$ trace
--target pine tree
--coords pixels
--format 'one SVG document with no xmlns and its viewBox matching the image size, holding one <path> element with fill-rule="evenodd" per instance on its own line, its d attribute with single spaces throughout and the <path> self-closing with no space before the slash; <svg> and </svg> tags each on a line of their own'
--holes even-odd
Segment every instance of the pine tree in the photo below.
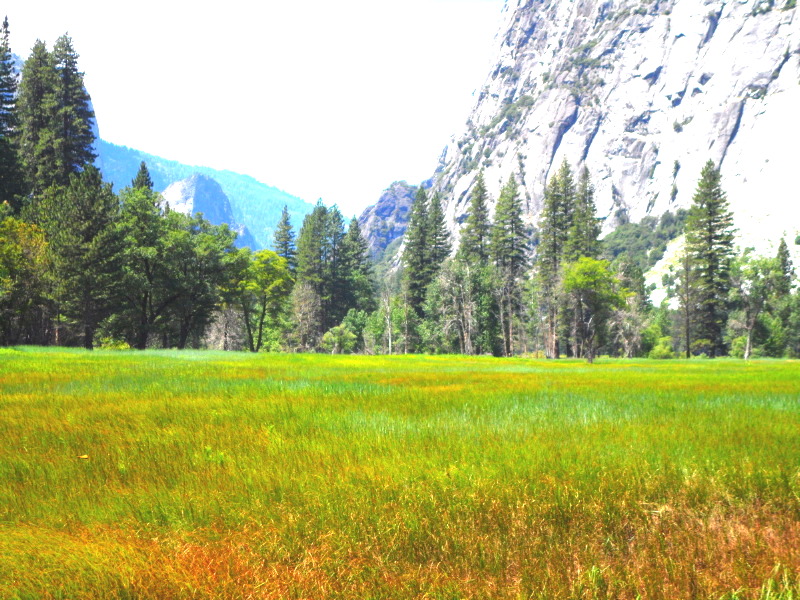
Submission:
<svg viewBox="0 0 800 600">
<path fill-rule="evenodd" d="M 460 255 L 469 261 L 473 261 L 479 264 L 484 264 L 488 261 L 490 249 L 490 237 L 491 225 L 487 205 L 488 195 L 485 184 L 483 171 L 480 171 L 477 177 L 471 195 L 470 209 L 462 235 L 459 250 Z"/>
<path fill-rule="evenodd" d="M 145 162 L 141 161 L 139 169 L 136 176 L 132 181 L 131 186 L 134 189 L 142 189 L 152 191 L 153 189 L 153 182 L 151 178 Z"/>
<path fill-rule="evenodd" d="M 590 180 L 588 168 L 584 167 L 578 182 L 571 218 L 571 223 L 566 237 L 564 256 L 565 260 L 572 262 L 576 261 L 581 257 L 598 258 L 600 247 L 598 239 L 601 230 L 595 214 L 594 189 Z"/>
<path fill-rule="evenodd" d="M 408 227 L 405 233 L 405 247 L 402 259 L 404 270 L 404 284 L 408 304 L 416 316 L 421 317 L 423 305 L 427 288 L 431 281 L 431 269 L 429 261 L 430 238 L 428 228 L 430 220 L 428 216 L 429 210 L 427 194 L 424 189 L 420 187 L 411 208 Z"/>
<path fill-rule="evenodd" d="M 103 184 L 99 170 L 90 165 L 81 173 L 72 175 L 67 188 L 50 188 L 42 200 L 42 214 L 47 216 L 43 227 L 47 233 L 55 269 L 56 293 L 61 312 L 82 331 L 84 347 L 92 350 L 96 330 L 101 321 L 110 315 L 117 301 L 121 283 L 122 257 L 122 235 L 118 226 L 119 204 L 109 184 Z"/>
<path fill-rule="evenodd" d="M 550 358 L 559 358 L 559 315 L 562 308 L 559 294 L 562 268 L 565 258 L 567 243 L 570 236 L 575 199 L 575 188 L 571 170 L 565 159 L 556 175 L 550 181 L 545 190 L 545 198 L 539 224 L 539 244 L 537 248 L 537 274 L 539 281 L 540 300 L 539 305 L 544 314 L 545 324 L 545 353 Z"/>
<path fill-rule="evenodd" d="M 295 272 L 297 265 L 295 240 L 295 236 L 290 219 L 288 210 L 288 206 L 284 205 L 282 215 L 274 234 L 273 241 L 273 247 L 277 254 L 285 259 L 291 272 Z"/>
<path fill-rule="evenodd" d="M 23 179 L 15 137 L 18 124 L 16 109 L 17 77 L 11 52 L 9 38 L 10 34 L 7 16 L 3 21 L 0 36 L 0 204 L 7 201 L 14 212 L 18 212 L 21 207 L 20 197 L 24 191 Z"/>
<path fill-rule="evenodd" d="M 778 249 L 776 258 L 778 267 L 778 277 L 776 282 L 775 291 L 781 295 L 787 295 L 791 293 L 792 285 L 795 274 L 790 254 L 785 239 L 781 238 Z"/>
<path fill-rule="evenodd" d="M 343 242 L 343 256 L 346 274 L 348 281 L 348 293 L 347 304 L 348 310 L 353 309 L 370 312 L 376 308 L 375 292 L 372 280 L 373 271 L 369 251 L 369 244 L 362 234 L 357 218 L 354 217 L 350 222 L 347 233 Z"/>
<path fill-rule="evenodd" d="M 20 158 L 25 178 L 26 189 L 36 195 L 54 183 L 56 170 L 53 123 L 56 110 L 55 83 L 56 75 L 52 57 L 42 41 L 37 40 L 32 49 L 31 54 L 23 65 L 17 107 L 19 119 L 19 140 Z"/>
<path fill-rule="evenodd" d="M 526 265 L 527 236 L 522 219 L 522 205 L 513 173 L 502 190 L 496 206 L 494 223 L 491 230 L 490 243 L 491 256 L 498 271 L 501 283 L 499 300 L 501 327 L 503 334 L 505 355 L 510 356 L 513 352 L 515 321 L 519 313 L 522 285 L 521 279 Z"/>
<path fill-rule="evenodd" d="M 727 317 L 727 307 L 730 284 L 729 274 L 733 251 L 733 218 L 720 183 L 721 175 L 710 159 L 703 168 L 686 224 L 687 250 L 691 256 L 693 267 L 696 271 L 696 287 L 698 302 L 696 341 L 698 349 L 705 350 L 706 344 L 709 356 L 722 356 L 725 352 L 723 332 Z"/>
<path fill-rule="evenodd" d="M 446 226 L 445 219 L 440 197 L 437 192 L 431 200 L 429 208 L 428 221 L 428 225 L 429 239 L 428 243 L 430 270 L 431 268 L 431 281 L 435 275 L 450 255 L 452 248 L 449 231 Z"/>
<path fill-rule="evenodd" d="M 56 74 L 55 96 L 57 104 L 53 122 L 56 163 L 58 170 L 55 182 L 64 186 L 67 182 L 70 174 L 78 172 L 88 165 L 93 163 L 96 157 L 93 146 L 95 141 L 93 126 L 95 116 L 91 104 L 91 99 L 84 85 L 83 73 L 78 70 L 78 60 L 79 56 L 73 47 L 71 38 L 63 34 L 55 43 L 52 55 Z"/>
</svg>

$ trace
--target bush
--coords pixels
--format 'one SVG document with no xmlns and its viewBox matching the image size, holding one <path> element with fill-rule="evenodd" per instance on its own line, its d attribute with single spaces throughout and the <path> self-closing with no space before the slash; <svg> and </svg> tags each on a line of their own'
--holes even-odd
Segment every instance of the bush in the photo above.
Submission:
<svg viewBox="0 0 800 600">
<path fill-rule="evenodd" d="M 658 339 L 657 342 L 649 354 L 649 358 L 654 359 L 671 359 L 676 357 L 672 347 L 672 339 L 669 335 Z"/>
<path fill-rule="evenodd" d="M 103 337 L 100 340 L 99 348 L 103 350 L 130 350 L 130 346 L 126 341 L 122 340 L 115 339 L 111 337 Z"/>
</svg>

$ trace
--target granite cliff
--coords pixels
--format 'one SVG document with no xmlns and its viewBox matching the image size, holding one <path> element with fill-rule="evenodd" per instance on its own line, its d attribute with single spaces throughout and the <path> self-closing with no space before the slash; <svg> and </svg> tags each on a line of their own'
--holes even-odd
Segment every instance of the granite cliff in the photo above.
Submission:
<svg viewBox="0 0 800 600">
<path fill-rule="evenodd" d="M 443 193 L 449 225 L 456 235 L 469 205 L 469 193 L 480 169 L 484 169 L 490 193 L 496 199 L 501 185 L 513 172 L 520 181 L 528 222 L 535 225 L 541 208 L 545 183 L 565 157 L 574 167 L 588 166 L 596 189 L 596 202 L 606 233 L 622 222 L 690 206 L 702 165 L 711 158 L 721 169 L 724 184 L 739 231 L 739 243 L 768 253 L 783 235 L 798 256 L 794 238 L 800 233 L 800 194 L 796 180 L 796 146 L 800 136 L 800 20 L 794 0 L 573 0 L 507 0 L 497 44 L 496 63 L 479 93 L 464 130 L 455 136 L 443 155 L 433 180 L 433 188 Z"/>
</svg>

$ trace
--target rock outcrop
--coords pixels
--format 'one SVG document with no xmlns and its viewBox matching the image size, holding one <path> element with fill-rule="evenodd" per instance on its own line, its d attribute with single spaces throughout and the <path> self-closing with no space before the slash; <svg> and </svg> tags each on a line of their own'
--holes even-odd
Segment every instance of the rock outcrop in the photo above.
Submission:
<svg viewBox="0 0 800 600">
<path fill-rule="evenodd" d="M 163 200 L 168 203 L 170 209 L 189 215 L 201 213 L 210 222 L 215 225 L 226 224 L 238 234 L 236 244 L 239 248 L 246 246 L 256 249 L 258 246 L 247 228 L 235 222 L 229 200 L 219 184 L 213 178 L 200 174 L 195 174 L 188 178 L 174 183 L 167 187 L 162 193 Z"/>
<path fill-rule="evenodd" d="M 739 242 L 767 253 L 782 235 L 797 253 L 794 241 L 800 230 L 800 187 L 797 183 L 797 145 L 800 138 L 800 19 L 794 0 L 630 0 L 508 0 L 505 5 L 496 64 L 482 89 L 464 130 L 449 146 L 434 177 L 434 189 L 443 192 L 449 224 L 455 235 L 469 205 L 469 193 L 479 170 L 484 169 L 489 192 L 497 199 L 500 187 L 513 172 L 520 182 L 529 223 L 535 224 L 541 209 L 545 183 L 565 157 L 574 167 L 588 166 L 595 186 L 598 211 L 607 232 L 623 219 L 633 220 L 690 205 L 703 164 L 709 159 L 718 164 L 739 232 Z"/>
<path fill-rule="evenodd" d="M 368 242 L 373 258 L 378 258 L 392 242 L 403 236 L 407 228 L 411 205 L 418 188 L 402 181 L 394 183 L 384 191 L 377 203 L 367 208 L 358 219 L 362 233 Z"/>
</svg>

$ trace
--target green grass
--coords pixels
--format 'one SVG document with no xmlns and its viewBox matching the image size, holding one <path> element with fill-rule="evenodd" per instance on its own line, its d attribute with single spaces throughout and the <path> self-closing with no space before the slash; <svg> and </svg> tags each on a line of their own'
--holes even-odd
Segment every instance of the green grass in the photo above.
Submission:
<svg viewBox="0 0 800 600">
<path fill-rule="evenodd" d="M 0 598 L 617 598 L 800 599 L 800 363 L 785 361 L 599 361 L 595 363 L 455 357 L 346 357 L 190 352 L 93 352 L 20 348 L 0 351 Z"/>
</svg>

